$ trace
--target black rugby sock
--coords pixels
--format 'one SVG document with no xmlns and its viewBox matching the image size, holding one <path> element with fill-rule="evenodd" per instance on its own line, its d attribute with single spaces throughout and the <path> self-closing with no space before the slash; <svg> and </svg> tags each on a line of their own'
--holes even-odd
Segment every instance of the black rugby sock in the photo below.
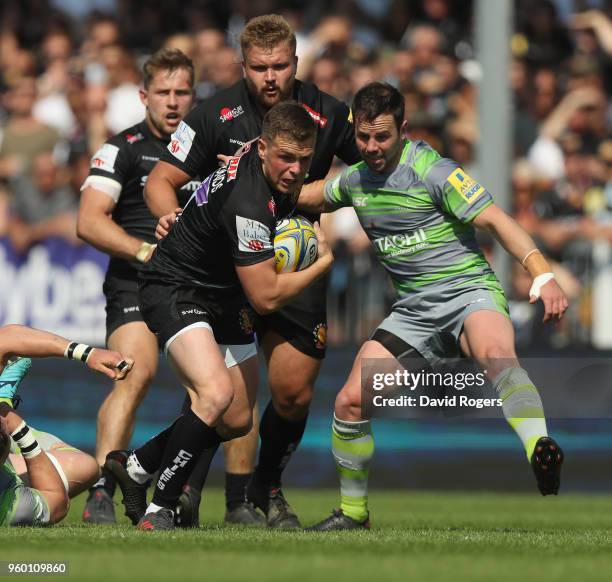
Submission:
<svg viewBox="0 0 612 582">
<path fill-rule="evenodd" d="M 175 422 L 174 427 L 167 443 L 160 466 L 159 475 L 152 501 L 156 505 L 174 510 L 183 488 L 204 450 L 218 445 L 222 440 L 214 428 L 209 426 L 190 410 Z"/>
<path fill-rule="evenodd" d="M 238 474 L 226 472 L 225 475 L 225 487 L 226 509 L 231 510 L 242 503 L 246 500 L 246 488 L 252 476 L 252 473 L 242 474 Z"/>
<path fill-rule="evenodd" d="M 258 480 L 267 486 L 280 487 L 282 473 L 291 455 L 297 448 L 301 440 L 306 426 L 307 416 L 297 421 L 290 421 L 280 416 L 270 400 L 260 421 L 260 437 L 261 441 L 258 465 L 256 471 Z"/>
<path fill-rule="evenodd" d="M 199 492 L 202 490 L 210 468 L 213 459 L 219 447 L 220 442 L 217 442 L 202 452 L 189 477 L 186 484 Z"/>
<path fill-rule="evenodd" d="M 156 472 L 160 466 L 166 446 L 174 428 L 181 416 L 174 421 L 171 425 L 150 439 L 145 444 L 134 451 L 135 454 L 141 466 L 147 473 L 152 474 Z"/>
</svg>

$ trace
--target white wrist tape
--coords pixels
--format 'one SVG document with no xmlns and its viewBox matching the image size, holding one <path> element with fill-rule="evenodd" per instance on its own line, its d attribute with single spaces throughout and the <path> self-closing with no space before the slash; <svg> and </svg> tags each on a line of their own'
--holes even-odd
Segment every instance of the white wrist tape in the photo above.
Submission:
<svg viewBox="0 0 612 582">
<path fill-rule="evenodd" d="M 554 273 L 550 272 L 538 275 L 534 280 L 531 287 L 529 293 L 530 297 L 540 298 L 541 288 L 552 279 L 556 279 Z"/>
<path fill-rule="evenodd" d="M 86 363 L 88 359 L 91 354 L 96 349 L 86 344 L 83 344 L 75 342 L 71 342 L 67 347 L 64 353 L 64 357 L 68 359 L 77 359 L 85 363 Z"/>
</svg>

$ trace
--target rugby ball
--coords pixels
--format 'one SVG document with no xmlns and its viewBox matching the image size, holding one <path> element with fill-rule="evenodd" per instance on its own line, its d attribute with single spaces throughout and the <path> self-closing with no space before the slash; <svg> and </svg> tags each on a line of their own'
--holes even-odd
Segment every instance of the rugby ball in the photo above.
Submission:
<svg viewBox="0 0 612 582">
<path fill-rule="evenodd" d="M 302 216 L 297 216 L 282 220 L 276 225 L 274 244 L 277 273 L 295 272 L 307 268 L 316 260 L 318 251 L 318 241 L 312 223 Z"/>
</svg>

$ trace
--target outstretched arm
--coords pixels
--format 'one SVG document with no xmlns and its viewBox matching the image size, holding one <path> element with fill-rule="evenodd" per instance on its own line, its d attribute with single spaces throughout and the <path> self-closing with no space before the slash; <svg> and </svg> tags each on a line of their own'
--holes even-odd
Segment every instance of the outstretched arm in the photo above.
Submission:
<svg viewBox="0 0 612 582">
<path fill-rule="evenodd" d="M 127 375 L 133 364 L 132 360 L 125 358 L 118 352 L 99 348 L 95 348 L 74 342 L 55 334 L 19 325 L 12 324 L 0 328 L 0 372 L 10 357 L 15 356 L 42 357 L 66 357 L 70 359 L 80 359 L 91 369 L 102 373 L 113 379 L 122 379 Z"/>
<path fill-rule="evenodd" d="M 530 302 L 534 303 L 541 298 L 545 308 L 544 321 L 561 318 L 568 307 L 568 301 L 563 291 L 557 283 L 550 266 L 528 233 L 510 216 L 499 207 L 493 204 L 479 214 L 473 222 L 476 227 L 489 231 L 512 256 L 518 260 L 534 279 L 530 292 Z"/>
</svg>

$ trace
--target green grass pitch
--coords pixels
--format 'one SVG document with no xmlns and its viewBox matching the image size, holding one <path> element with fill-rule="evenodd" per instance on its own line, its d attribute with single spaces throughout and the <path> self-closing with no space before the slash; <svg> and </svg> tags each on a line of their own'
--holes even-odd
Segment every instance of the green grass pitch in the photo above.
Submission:
<svg viewBox="0 0 612 582">
<path fill-rule="evenodd" d="M 158 534 L 134 531 L 123 516 L 120 527 L 92 527 L 79 523 L 85 496 L 75 499 L 68 519 L 61 525 L 50 529 L 0 529 L 0 560 L 69 560 L 69 578 L 76 580 L 102 580 L 109 582 L 128 580 L 162 580 L 173 582 L 188 580 L 224 581 L 347 582 L 363 581 L 384 582 L 395 580 L 435 582 L 439 580 L 503 582 L 612 580 L 612 496 L 568 495 L 546 499 L 536 495 L 439 493 L 374 491 L 371 496 L 373 530 L 327 534 L 223 528 L 223 500 L 221 490 L 206 492 L 202 514 L 203 525 L 199 531 L 179 531 Z M 338 501 L 337 491 L 290 490 L 286 493 L 306 526 L 324 517 Z"/>
</svg>

